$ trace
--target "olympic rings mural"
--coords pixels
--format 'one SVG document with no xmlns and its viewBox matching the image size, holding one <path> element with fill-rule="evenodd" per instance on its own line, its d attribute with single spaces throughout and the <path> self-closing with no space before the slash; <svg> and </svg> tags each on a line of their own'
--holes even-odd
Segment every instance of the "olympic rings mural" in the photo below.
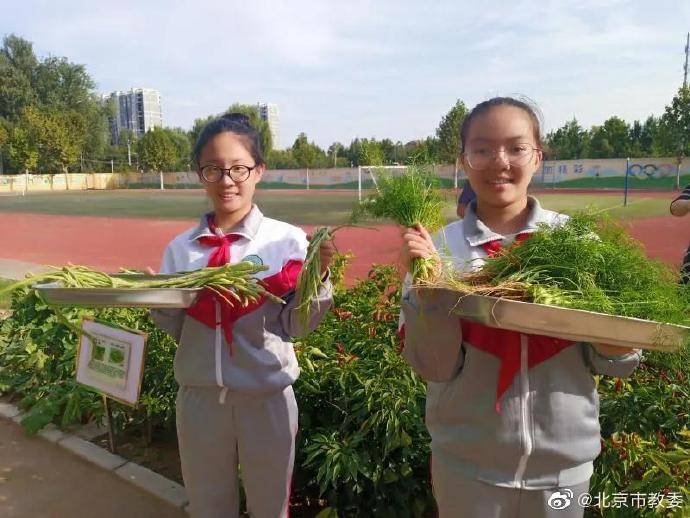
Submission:
<svg viewBox="0 0 690 518">
<path fill-rule="evenodd" d="M 664 178 L 670 176 L 675 176 L 676 172 L 676 165 L 667 163 L 663 164 L 642 164 L 636 163 L 629 166 L 629 176 L 638 178 L 639 179 L 653 179 Z"/>
</svg>

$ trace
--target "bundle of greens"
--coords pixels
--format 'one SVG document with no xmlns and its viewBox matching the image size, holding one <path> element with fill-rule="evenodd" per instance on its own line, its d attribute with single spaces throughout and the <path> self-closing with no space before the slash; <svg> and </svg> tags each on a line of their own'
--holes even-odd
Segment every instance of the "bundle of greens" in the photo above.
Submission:
<svg viewBox="0 0 690 518">
<path fill-rule="evenodd" d="M 584 213 L 575 215 L 564 224 L 553 228 L 543 227 L 526 240 L 503 249 L 497 256 L 487 259 L 482 268 L 471 272 L 445 275 L 432 285 L 446 287 L 460 292 L 500 297 L 622 316 L 633 317 L 671 324 L 690 325 L 690 289 L 678 283 L 678 274 L 662 263 L 648 258 L 641 244 L 629 236 L 623 227 L 607 218 Z"/>
<path fill-rule="evenodd" d="M 438 188 L 438 178 L 427 169 L 419 165 L 410 165 L 400 177 L 385 173 L 378 179 L 376 192 L 364 199 L 353 211 L 352 220 L 358 221 L 368 216 L 378 219 L 390 219 L 403 226 L 410 227 L 420 224 L 432 233 L 440 229 L 444 224 L 442 213 L 444 202 L 443 196 Z M 434 277 L 436 262 L 432 259 L 414 259 L 412 266 L 412 277 L 416 280 L 428 280 Z"/>
<path fill-rule="evenodd" d="M 296 291 L 298 299 L 301 303 L 296 307 L 301 324 L 306 328 L 309 321 L 312 307 L 312 301 L 316 298 L 321 280 L 321 266 L 320 247 L 323 242 L 332 239 L 333 234 L 339 227 L 331 231 L 325 226 L 314 231 L 312 235 L 307 251 L 304 264 L 298 278 Z"/>
<path fill-rule="evenodd" d="M 268 292 L 261 283 L 253 275 L 269 267 L 261 265 L 256 265 L 250 262 L 241 262 L 234 264 L 228 264 L 218 267 L 207 267 L 195 271 L 172 275 L 166 275 L 159 278 L 133 273 L 129 270 L 126 275 L 111 275 L 84 266 L 68 265 L 45 273 L 34 275 L 0 289 L 0 295 L 28 286 L 44 283 L 58 282 L 64 288 L 120 288 L 124 289 L 183 288 L 207 288 L 230 304 L 238 303 L 244 306 L 256 301 L 263 296 L 281 304 L 285 301 Z"/>
</svg>

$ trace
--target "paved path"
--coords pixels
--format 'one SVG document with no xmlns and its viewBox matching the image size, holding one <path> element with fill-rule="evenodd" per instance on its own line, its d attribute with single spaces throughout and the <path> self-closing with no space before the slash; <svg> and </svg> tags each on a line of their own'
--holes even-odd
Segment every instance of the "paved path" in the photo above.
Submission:
<svg viewBox="0 0 690 518">
<path fill-rule="evenodd" d="M 0 277 L 7 279 L 19 280 L 24 278 L 27 273 L 39 273 L 50 269 L 43 265 L 35 263 L 14 259 L 0 258 Z"/>
<path fill-rule="evenodd" d="M 0 517 L 9 518 L 188 518 L 183 510 L 174 508 L 165 502 L 136 488 L 113 473 L 86 462 L 56 445 L 39 437 L 28 437 L 19 425 L 8 419 L 0 418 Z"/>
</svg>

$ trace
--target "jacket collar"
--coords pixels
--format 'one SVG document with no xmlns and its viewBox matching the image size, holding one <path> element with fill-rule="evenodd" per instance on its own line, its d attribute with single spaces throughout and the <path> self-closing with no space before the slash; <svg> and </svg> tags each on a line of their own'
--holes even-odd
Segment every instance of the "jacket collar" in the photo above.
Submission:
<svg viewBox="0 0 690 518">
<path fill-rule="evenodd" d="M 264 216 L 255 204 L 253 204 L 250 212 L 226 234 L 236 234 L 251 240 L 255 239 Z M 210 212 L 203 215 L 200 219 L 199 223 L 190 236 L 190 242 L 205 236 L 214 236 L 209 224 L 209 218 L 213 216 L 214 212 Z"/>
<path fill-rule="evenodd" d="M 492 241 L 503 240 L 504 236 L 493 231 L 488 227 L 477 217 L 476 210 L 476 198 L 467 207 L 465 216 L 463 220 L 463 229 L 465 237 L 469 245 L 474 247 L 479 246 Z M 548 221 L 549 212 L 542 208 L 540 204 L 536 198 L 528 196 L 528 206 L 530 211 L 524 228 L 519 231 L 524 234 L 533 233 L 538 230 L 539 224 Z"/>
</svg>

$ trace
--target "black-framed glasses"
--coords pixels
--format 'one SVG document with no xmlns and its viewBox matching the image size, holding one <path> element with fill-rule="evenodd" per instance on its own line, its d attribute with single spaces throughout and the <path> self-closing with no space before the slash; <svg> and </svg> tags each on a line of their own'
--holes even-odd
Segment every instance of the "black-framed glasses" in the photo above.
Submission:
<svg viewBox="0 0 690 518">
<path fill-rule="evenodd" d="M 257 166 L 250 167 L 242 165 L 234 165 L 229 168 L 223 168 L 213 164 L 200 167 L 200 175 L 207 183 L 215 183 L 221 181 L 223 177 L 227 174 L 234 182 L 239 183 L 243 182 L 247 180 L 252 170 L 256 168 Z"/>
<path fill-rule="evenodd" d="M 541 149 L 535 147 L 530 143 L 515 143 L 507 146 L 498 147 L 494 147 L 487 144 L 478 144 L 469 146 L 465 151 L 465 156 L 469 166 L 473 169 L 479 171 L 487 170 L 491 168 L 496 157 L 502 153 L 509 164 L 516 167 L 520 167 L 529 163 L 533 158 L 535 151 L 541 151 Z"/>
</svg>

